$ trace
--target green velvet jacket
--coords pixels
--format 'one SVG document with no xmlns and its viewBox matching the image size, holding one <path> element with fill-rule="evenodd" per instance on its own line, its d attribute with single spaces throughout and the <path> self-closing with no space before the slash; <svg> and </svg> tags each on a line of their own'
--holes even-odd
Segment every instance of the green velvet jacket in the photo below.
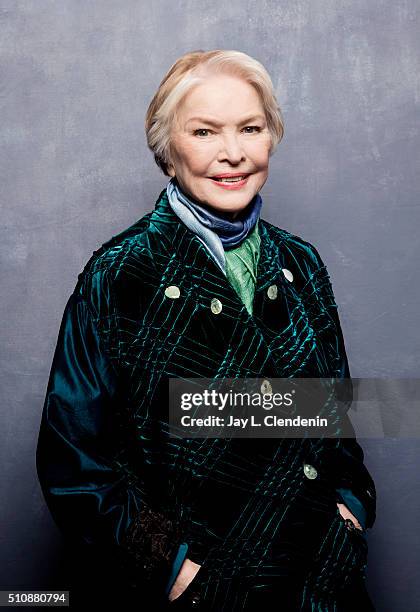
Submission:
<svg viewBox="0 0 420 612">
<path fill-rule="evenodd" d="M 164 189 L 157 199 L 154 210 L 96 250 L 81 273 L 64 312 L 50 374 L 37 447 L 37 471 L 46 502 L 59 528 L 68 538 L 100 551 L 121 568 L 129 586 L 162 598 L 179 544 L 188 542 L 188 557 L 202 566 L 183 597 L 201 601 L 200 609 L 246 610 L 257 595 L 286 586 L 294 603 L 290 609 L 332 611 L 345 586 L 365 577 L 367 542 L 360 532 L 348 529 L 336 508 L 337 487 L 350 488 L 366 508 L 368 528 L 375 521 L 376 495 L 374 483 L 364 464 L 363 451 L 355 439 L 176 439 L 168 435 L 168 380 L 172 377 L 236 378 L 241 377 L 349 377 L 349 369 L 334 296 L 326 269 L 316 249 L 308 242 L 259 218 L 260 252 L 252 316 L 196 235 L 171 211 Z M 319 476 L 310 480 L 303 470 L 304 462 L 315 467 Z M 165 288 L 175 285 L 180 289 L 179 299 L 167 297 Z M 215 297 L 222 303 L 222 312 L 214 313 L 210 303 Z M 286 278 L 284 268 L 292 272 L 293 280 Z"/>
</svg>

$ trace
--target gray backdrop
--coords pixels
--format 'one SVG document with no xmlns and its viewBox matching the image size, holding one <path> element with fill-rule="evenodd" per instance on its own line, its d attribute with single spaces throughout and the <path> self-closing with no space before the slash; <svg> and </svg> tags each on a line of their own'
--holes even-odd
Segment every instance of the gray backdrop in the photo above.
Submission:
<svg viewBox="0 0 420 612">
<path fill-rule="evenodd" d="M 1 462 L 2 468 L 1 515 L 1 589 L 55 587 L 55 570 L 60 564 L 61 538 L 44 503 L 35 472 L 35 448 L 46 385 L 64 306 L 86 261 L 98 246 L 152 209 L 158 194 L 166 183 L 145 144 L 143 123 L 146 108 L 165 72 L 182 53 L 197 49 L 230 48 L 245 51 L 260 60 L 271 74 L 285 120 L 285 138 L 271 161 L 270 176 L 262 191 L 264 218 L 316 244 L 329 270 L 339 307 L 353 377 L 417 377 L 420 353 L 418 312 L 419 212 L 418 202 L 419 25 L 417 1 L 376 0 L 194 1 L 121 2 L 78 0 L 0 1 L 1 93 L 1 296 Z M 416 440 L 360 440 L 378 491 L 378 519 L 369 536 L 368 587 L 379 611 L 413 612 L 419 609 L 419 550 L 418 527 L 419 497 L 419 444 Z"/>
</svg>

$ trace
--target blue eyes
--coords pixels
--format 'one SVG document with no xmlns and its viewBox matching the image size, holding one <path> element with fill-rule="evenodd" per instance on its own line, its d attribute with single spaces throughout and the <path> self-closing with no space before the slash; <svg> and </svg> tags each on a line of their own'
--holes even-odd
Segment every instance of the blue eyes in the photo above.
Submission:
<svg viewBox="0 0 420 612">
<path fill-rule="evenodd" d="M 207 132 L 211 132 L 211 130 L 206 128 L 202 128 L 200 129 L 194 130 L 193 134 L 196 135 L 201 135 L 198 133 Z M 255 130 L 258 132 L 257 133 L 261 131 L 262 128 L 258 127 L 260 126 L 247 126 L 243 129 L 245 130 L 252 129 L 250 130 Z M 253 132 L 246 132 L 244 133 L 251 134 L 255 132 Z"/>
</svg>

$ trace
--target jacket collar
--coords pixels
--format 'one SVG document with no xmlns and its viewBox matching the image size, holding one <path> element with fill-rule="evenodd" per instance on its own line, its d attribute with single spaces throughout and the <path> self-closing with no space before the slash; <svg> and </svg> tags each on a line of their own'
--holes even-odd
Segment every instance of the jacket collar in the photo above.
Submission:
<svg viewBox="0 0 420 612">
<path fill-rule="evenodd" d="M 183 258 L 188 252 L 188 262 L 198 262 L 197 266 L 201 267 L 203 260 L 205 269 L 215 278 L 215 284 L 219 289 L 220 295 L 234 304 L 239 310 L 243 309 L 249 318 L 258 319 L 262 314 L 263 304 L 268 287 L 275 284 L 284 291 L 295 293 L 291 283 L 285 279 L 283 271 L 284 265 L 281 246 L 287 237 L 288 233 L 272 225 L 260 217 L 259 221 L 260 245 L 260 255 L 258 263 L 255 289 L 253 315 L 249 314 L 236 292 L 229 282 L 197 235 L 182 222 L 172 209 L 168 200 L 166 188 L 160 193 L 150 217 L 151 225 L 161 228 L 160 233 L 160 239 L 165 240 L 168 253 L 173 253 L 175 248 L 177 256 Z"/>
</svg>

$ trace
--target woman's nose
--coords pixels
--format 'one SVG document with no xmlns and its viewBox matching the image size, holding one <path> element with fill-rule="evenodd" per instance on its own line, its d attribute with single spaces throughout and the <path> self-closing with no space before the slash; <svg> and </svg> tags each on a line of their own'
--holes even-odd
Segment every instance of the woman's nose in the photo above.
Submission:
<svg viewBox="0 0 420 612">
<path fill-rule="evenodd" d="M 223 137 L 223 143 L 221 146 L 219 154 L 219 161 L 228 160 L 232 163 L 237 163 L 242 160 L 245 156 L 241 145 L 238 137 L 233 135 Z"/>
</svg>

